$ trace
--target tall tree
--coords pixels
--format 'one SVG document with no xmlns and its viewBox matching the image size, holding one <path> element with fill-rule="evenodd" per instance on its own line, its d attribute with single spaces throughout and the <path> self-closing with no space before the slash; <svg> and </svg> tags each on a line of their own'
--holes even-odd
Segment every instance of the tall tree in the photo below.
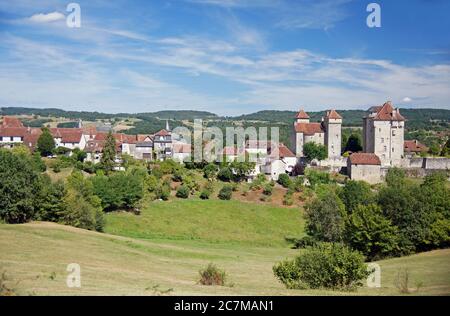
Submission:
<svg viewBox="0 0 450 316">
<path fill-rule="evenodd" d="M 107 136 L 105 142 L 105 144 L 103 148 L 101 160 L 101 164 L 106 173 L 108 173 L 113 170 L 115 165 L 116 151 L 116 143 L 111 131 L 110 131 Z"/>
<path fill-rule="evenodd" d="M 44 127 L 42 130 L 42 134 L 39 137 L 37 143 L 37 149 L 40 153 L 43 156 L 47 156 L 51 154 L 55 148 L 55 142 L 48 128 Z"/>
<path fill-rule="evenodd" d="M 349 137 L 345 145 L 345 147 L 344 152 L 349 151 L 354 152 L 358 152 L 362 150 L 362 144 L 361 135 L 353 133 L 349 136 Z"/>
</svg>

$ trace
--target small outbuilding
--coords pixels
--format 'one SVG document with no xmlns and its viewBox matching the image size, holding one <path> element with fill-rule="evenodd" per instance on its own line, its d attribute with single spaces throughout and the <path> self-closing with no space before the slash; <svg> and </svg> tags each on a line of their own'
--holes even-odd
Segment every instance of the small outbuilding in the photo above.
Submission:
<svg viewBox="0 0 450 316">
<path fill-rule="evenodd" d="M 355 180 L 362 180 L 372 184 L 381 183 L 381 161 L 379 157 L 373 153 L 353 153 L 349 158 L 347 162 L 347 168 L 350 179 Z"/>
</svg>

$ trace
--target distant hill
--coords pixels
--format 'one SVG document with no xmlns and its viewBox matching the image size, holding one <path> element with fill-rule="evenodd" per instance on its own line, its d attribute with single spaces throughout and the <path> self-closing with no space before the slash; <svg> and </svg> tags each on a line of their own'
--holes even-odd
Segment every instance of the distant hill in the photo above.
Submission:
<svg viewBox="0 0 450 316">
<path fill-rule="evenodd" d="M 146 121 L 148 126 L 151 121 L 151 125 L 159 128 L 165 126 L 160 120 L 168 119 L 172 121 L 172 125 L 178 121 L 185 120 L 192 120 L 195 118 L 229 121 L 257 121 L 274 123 L 284 125 L 291 125 L 294 119 L 296 111 L 277 111 L 267 110 L 245 115 L 226 117 L 220 117 L 213 113 L 205 111 L 175 110 L 167 110 L 154 112 L 136 113 L 121 113 L 111 114 L 98 112 L 76 111 L 69 111 L 53 108 L 42 109 L 36 108 L 14 107 L 2 107 L 0 110 L 0 115 L 38 115 L 42 117 L 62 117 L 70 119 L 80 119 L 89 121 L 93 121 L 101 119 L 130 118 L 137 118 Z M 401 113 L 407 118 L 407 129 L 445 129 L 449 128 L 450 122 L 450 110 L 444 109 L 401 109 Z M 363 110 L 340 110 L 338 111 L 343 117 L 343 126 L 362 126 L 362 119 L 367 112 Z M 325 112 L 323 111 L 308 112 L 312 121 L 319 121 Z"/>
</svg>

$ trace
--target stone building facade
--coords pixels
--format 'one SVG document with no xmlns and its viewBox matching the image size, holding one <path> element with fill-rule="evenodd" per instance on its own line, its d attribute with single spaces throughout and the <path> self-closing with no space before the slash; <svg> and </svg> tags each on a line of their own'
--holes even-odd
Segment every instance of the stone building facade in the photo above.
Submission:
<svg viewBox="0 0 450 316">
<path fill-rule="evenodd" d="M 297 113 L 293 128 L 292 141 L 293 147 L 296 157 L 304 157 L 303 147 L 307 142 L 312 142 L 326 146 L 328 150 L 328 158 L 333 159 L 337 158 L 341 156 L 341 135 L 342 117 L 334 110 L 327 111 L 321 122 L 310 122 L 310 117 L 305 111 L 301 110 Z"/>
<path fill-rule="evenodd" d="M 363 118 L 363 149 L 365 153 L 374 153 L 380 158 L 382 166 L 400 166 L 402 158 L 404 157 L 404 135 L 405 119 L 400 113 L 399 109 L 395 109 L 390 101 L 380 106 L 369 108 L 369 114 Z"/>
</svg>

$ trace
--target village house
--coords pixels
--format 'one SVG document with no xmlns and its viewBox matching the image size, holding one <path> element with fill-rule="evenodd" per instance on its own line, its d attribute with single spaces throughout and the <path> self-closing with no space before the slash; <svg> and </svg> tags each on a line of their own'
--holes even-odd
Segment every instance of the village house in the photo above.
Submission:
<svg viewBox="0 0 450 316">
<path fill-rule="evenodd" d="M 404 152 L 406 157 L 410 157 L 419 156 L 424 153 L 427 153 L 429 149 L 428 147 L 421 143 L 417 140 L 405 140 L 404 143 Z"/>
<path fill-rule="evenodd" d="M 376 155 L 372 153 L 353 153 L 347 161 L 347 172 L 350 179 L 355 180 L 360 180 L 365 181 L 371 184 L 375 184 L 381 182 L 381 162 L 380 158 Z"/>
</svg>

